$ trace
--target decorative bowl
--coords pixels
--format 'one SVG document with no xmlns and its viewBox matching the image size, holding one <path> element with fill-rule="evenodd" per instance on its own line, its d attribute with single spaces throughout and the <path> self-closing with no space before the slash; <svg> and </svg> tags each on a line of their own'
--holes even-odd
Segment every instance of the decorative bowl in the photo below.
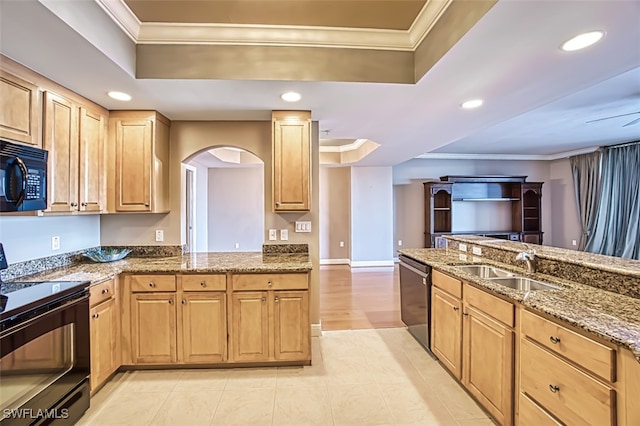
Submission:
<svg viewBox="0 0 640 426">
<path fill-rule="evenodd" d="M 83 254 L 84 256 L 96 262 L 110 262 L 120 260 L 127 256 L 132 250 L 123 248 L 111 248 L 109 249 L 102 249 L 89 251 Z"/>
</svg>

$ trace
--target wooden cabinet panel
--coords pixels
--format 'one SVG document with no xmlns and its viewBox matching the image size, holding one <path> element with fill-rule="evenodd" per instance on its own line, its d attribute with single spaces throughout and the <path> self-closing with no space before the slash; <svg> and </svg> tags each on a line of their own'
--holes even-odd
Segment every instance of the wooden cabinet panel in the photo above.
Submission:
<svg viewBox="0 0 640 426">
<path fill-rule="evenodd" d="M 176 279 L 174 275 L 130 275 L 130 287 L 132 292 L 176 292 Z"/>
<path fill-rule="evenodd" d="M 38 111 L 38 89 L 35 85 L 7 72 L 0 70 L 0 136 L 34 146 L 41 146 L 38 137 L 38 124 L 40 120 L 40 115 Z"/>
<path fill-rule="evenodd" d="M 267 361 L 269 358 L 269 326 L 267 296 L 267 292 L 237 292 L 232 294 L 231 333 L 231 337 L 233 356 L 233 361 Z"/>
<path fill-rule="evenodd" d="M 111 298 L 114 296 L 115 287 L 115 283 L 113 279 L 94 285 L 89 288 L 90 298 L 90 306 L 92 307 L 97 305 L 102 302 Z"/>
<path fill-rule="evenodd" d="M 71 101 L 50 92 L 44 92 L 45 111 L 44 118 L 44 141 L 43 148 L 49 152 L 48 163 L 48 210 L 55 212 L 70 212 L 77 209 L 78 193 L 78 128 L 77 109 Z"/>
<path fill-rule="evenodd" d="M 104 165 L 104 143 L 106 135 L 106 126 L 107 116 L 91 110 L 80 106 L 79 114 L 79 211 L 101 212 L 105 205 L 105 193 L 106 171 Z"/>
<path fill-rule="evenodd" d="M 458 299 L 452 296 L 436 287 L 432 287 L 432 294 L 431 350 L 438 358 L 442 363 L 456 378 L 461 379 L 462 353 L 462 318 L 461 314 L 462 302 Z"/>
<path fill-rule="evenodd" d="M 308 289 L 308 273 L 283 273 L 281 274 L 233 274 L 232 281 L 233 290 L 299 290 Z"/>
<path fill-rule="evenodd" d="M 522 426 L 532 425 L 539 426 L 562 426 L 562 423 L 559 422 L 537 404 L 529 399 L 526 395 L 519 393 L 519 409 L 518 424 Z"/>
<path fill-rule="evenodd" d="M 615 373 L 615 361 L 616 351 L 593 340 L 572 331 L 565 327 L 547 320 L 524 309 L 521 313 L 521 327 L 522 333 L 555 353 L 559 354 L 601 377 L 612 382 L 616 380 Z"/>
<path fill-rule="evenodd" d="M 611 388 L 572 366 L 526 339 L 522 339 L 520 346 L 520 383 L 521 391 L 543 406 L 562 422 L 568 424 L 616 425 L 615 396 L 615 391 Z"/>
<path fill-rule="evenodd" d="M 273 144 L 272 148 L 273 154 L 272 174 L 273 206 L 274 211 L 310 211 L 311 177 L 310 173 L 311 143 L 311 116 L 309 111 L 274 111 L 272 115 L 273 131 Z"/>
<path fill-rule="evenodd" d="M 464 290 L 464 299 L 467 304 L 475 307 L 508 326 L 513 327 L 515 323 L 515 308 L 513 304 L 490 294 L 482 290 L 469 285 L 465 285 Z"/>
<path fill-rule="evenodd" d="M 131 342 L 132 358 L 134 363 L 160 363 L 165 364 L 177 362 L 176 337 L 176 313 L 175 294 L 152 294 L 138 293 L 132 295 L 131 306 Z"/>
<path fill-rule="evenodd" d="M 119 338 L 117 311 L 117 305 L 114 299 L 109 300 L 91 308 L 90 313 L 90 319 L 91 373 L 90 382 L 92 391 L 101 385 L 119 366 L 118 354 L 119 348 L 117 342 Z"/>
<path fill-rule="evenodd" d="M 183 295 L 182 303 L 182 340 L 183 344 L 182 361 L 188 363 L 207 363 L 224 362 L 227 358 L 227 342 L 226 297 L 225 293 L 188 293 Z"/>
<path fill-rule="evenodd" d="M 181 276 L 181 287 L 183 291 L 226 291 L 226 274 L 186 274 Z"/>
<path fill-rule="evenodd" d="M 463 346 L 463 382 L 471 394 L 475 396 L 500 424 L 505 425 L 512 424 L 513 371 L 513 356 L 514 334 L 511 330 L 482 312 L 471 306 L 465 306 L 465 318 L 463 326 L 464 333 Z"/>
<path fill-rule="evenodd" d="M 309 320 L 309 296 L 307 291 L 279 291 L 274 293 L 274 332 L 275 359 L 279 361 L 290 360 L 302 360 L 306 359 L 310 360 L 310 350 L 311 346 Z"/>
<path fill-rule="evenodd" d="M 462 281 L 445 274 L 437 270 L 433 270 L 432 275 L 432 284 L 437 287 L 458 298 L 462 298 Z"/>
<path fill-rule="evenodd" d="M 116 146 L 116 211 L 151 211 L 151 165 L 153 120 L 119 120 L 116 124 L 115 132 Z"/>
</svg>

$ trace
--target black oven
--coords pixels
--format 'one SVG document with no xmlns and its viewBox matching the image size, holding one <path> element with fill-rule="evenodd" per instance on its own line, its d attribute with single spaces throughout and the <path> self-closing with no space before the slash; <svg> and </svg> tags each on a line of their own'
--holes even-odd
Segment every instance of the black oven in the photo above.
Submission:
<svg viewBox="0 0 640 426">
<path fill-rule="evenodd" d="M 47 209 L 47 165 L 48 151 L 18 144 L 5 140 L 0 140 L 0 212 L 29 211 Z"/>
<path fill-rule="evenodd" d="M 80 418 L 89 406 L 90 347 L 88 282 L 68 282 L 6 283 L 2 284 L 3 301 L 0 316 L 0 425 L 42 425 L 49 424 L 72 425 Z"/>
</svg>

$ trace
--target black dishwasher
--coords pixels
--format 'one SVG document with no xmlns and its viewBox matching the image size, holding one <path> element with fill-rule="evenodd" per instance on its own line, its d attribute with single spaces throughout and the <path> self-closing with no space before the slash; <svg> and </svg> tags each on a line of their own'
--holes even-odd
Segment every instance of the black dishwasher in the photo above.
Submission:
<svg viewBox="0 0 640 426">
<path fill-rule="evenodd" d="M 404 255 L 399 256 L 400 264 L 399 262 L 401 310 L 401 319 L 407 326 L 409 333 L 426 349 L 430 352 L 430 323 L 431 311 L 430 307 L 431 287 L 431 267 L 416 261 Z"/>
</svg>

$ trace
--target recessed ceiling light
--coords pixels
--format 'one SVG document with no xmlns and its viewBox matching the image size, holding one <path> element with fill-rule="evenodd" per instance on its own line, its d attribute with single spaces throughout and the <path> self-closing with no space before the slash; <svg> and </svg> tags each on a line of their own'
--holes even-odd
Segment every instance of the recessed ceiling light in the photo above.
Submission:
<svg viewBox="0 0 640 426">
<path fill-rule="evenodd" d="M 129 101 L 133 98 L 128 94 L 123 92 L 115 91 L 111 91 L 107 94 L 112 98 L 121 101 Z"/>
<path fill-rule="evenodd" d="M 292 92 L 287 92 L 282 94 L 281 97 L 284 100 L 288 102 L 296 102 L 300 100 L 301 99 L 301 95 L 299 93 L 290 91 Z"/>
<path fill-rule="evenodd" d="M 474 99 L 465 102 L 461 104 L 461 107 L 465 109 L 472 109 L 477 108 L 483 105 L 483 100 L 481 99 Z"/>
<path fill-rule="evenodd" d="M 592 31 L 586 33 L 580 34 L 570 39 L 561 45 L 561 49 L 565 51 L 574 51 L 582 49 L 592 45 L 599 41 L 603 37 L 604 33 L 603 31 Z"/>
</svg>

